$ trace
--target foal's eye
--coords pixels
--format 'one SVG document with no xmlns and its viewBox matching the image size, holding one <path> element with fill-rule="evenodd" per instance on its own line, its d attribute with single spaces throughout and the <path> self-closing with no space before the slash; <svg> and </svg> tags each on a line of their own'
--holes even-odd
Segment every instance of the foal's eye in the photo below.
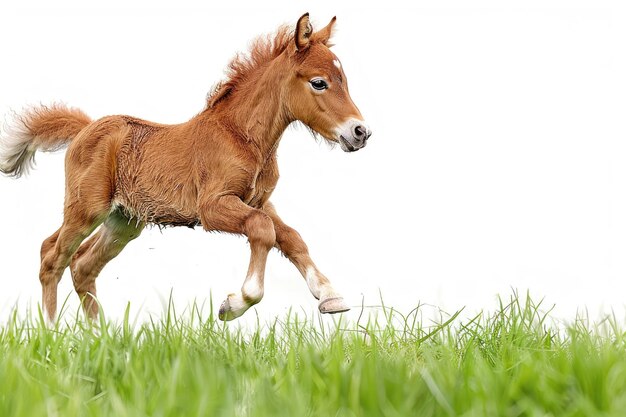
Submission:
<svg viewBox="0 0 626 417">
<path fill-rule="evenodd" d="M 315 78 L 309 81 L 313 89 L 320 91 L 328 88 L 328 84 L 324 79 L 320 78 Z"/>
</svg>

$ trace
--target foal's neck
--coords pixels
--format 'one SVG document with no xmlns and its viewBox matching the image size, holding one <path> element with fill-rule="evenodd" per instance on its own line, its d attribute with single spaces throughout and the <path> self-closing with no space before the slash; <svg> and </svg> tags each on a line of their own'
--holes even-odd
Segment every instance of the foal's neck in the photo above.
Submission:
<svg viewBox="0 0 626 417">
<path fill-rule="evenodd" d="M 242 80 L 222 103 L 218 103 L 216 114 L 222 122 L 232 130 L 235 135 L 248 144 L 252 153 L 258 158 L 258 162 L 263 165 L 275 155 L 278 144 L 283 133 L 287 127 L 293 120 L 283 98 L 283 93 L 287 72 L 282 55 L 261 66 L 249 76 L 246 80 Z"/>
</svg>

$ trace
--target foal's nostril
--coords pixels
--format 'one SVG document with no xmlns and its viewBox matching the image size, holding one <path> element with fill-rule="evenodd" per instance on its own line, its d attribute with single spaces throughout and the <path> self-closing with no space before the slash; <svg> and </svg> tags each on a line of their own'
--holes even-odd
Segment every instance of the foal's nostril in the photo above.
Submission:
<svg viewBox="0 0 626 417">
<path fill-rule="evenodd" d="M 353 134 L 354 138 L 360 141 L 360 140 L 364 140 L 368 138 L 369 136 L 367 128 L 361 125 L 356 125 L 353 129 Z"/>
</svg>

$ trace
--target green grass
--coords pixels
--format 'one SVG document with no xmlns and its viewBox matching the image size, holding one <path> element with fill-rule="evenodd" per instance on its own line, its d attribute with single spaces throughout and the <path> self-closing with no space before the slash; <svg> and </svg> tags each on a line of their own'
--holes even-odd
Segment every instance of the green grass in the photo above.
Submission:
<svg viewBox="0 0 626 417">
<path fill-rule="evenodd" d="M 423 324 L 419 308 L 405 316 L 386 308 L 377 320 L 346 325 L 339 322 L 332 326 L 291 315 L 248 332 L 217 322 L 212 314 L 203 319 L 195 307 L 182 318 L 174 316 L 172 308 L 158 321 L 136 326 L 129 324 L 128 316 L 119 324 L 101 322 L 98 330 L 78 321 L 48 329 L 41 319 L 21 320 L 16 315 L 0 331 L 0 416 L 293 416 L 626 416 L 626 347 L 624 333 L 612 319 L 591 327 L 580 321 L 558 328 L 549 323 L 551 318 L 530 300 L 515 298 L 499 305 L 495 312 L 463 320 L 454 315 L 436 324 Z"/>
</svg>

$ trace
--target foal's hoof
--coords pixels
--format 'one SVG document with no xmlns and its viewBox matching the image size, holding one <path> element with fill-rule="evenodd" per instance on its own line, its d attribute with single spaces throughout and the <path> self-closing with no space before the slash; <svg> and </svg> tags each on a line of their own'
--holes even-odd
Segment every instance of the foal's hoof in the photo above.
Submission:
<svg viewBox="0 0 626 417">
<path fill-rule="evenodd" d="M 331 314 L 344 312 L 350 310 L 350 307 L 347 305 L 342 297 L 334 297 L 325 299 L 320 302 L 318 307 L 320 312 L 326 314 Z"/>
<path fill-rule="evenodd" d="M 235 319 L 236 317 L 232 312 L 230 305 L 229 298 L 230 300 L 230 296 L 223 301 L 223 302 L 220 307 L 218 315 L 219 319 L 223 321 L 229 321 Z"/>
</svg>

